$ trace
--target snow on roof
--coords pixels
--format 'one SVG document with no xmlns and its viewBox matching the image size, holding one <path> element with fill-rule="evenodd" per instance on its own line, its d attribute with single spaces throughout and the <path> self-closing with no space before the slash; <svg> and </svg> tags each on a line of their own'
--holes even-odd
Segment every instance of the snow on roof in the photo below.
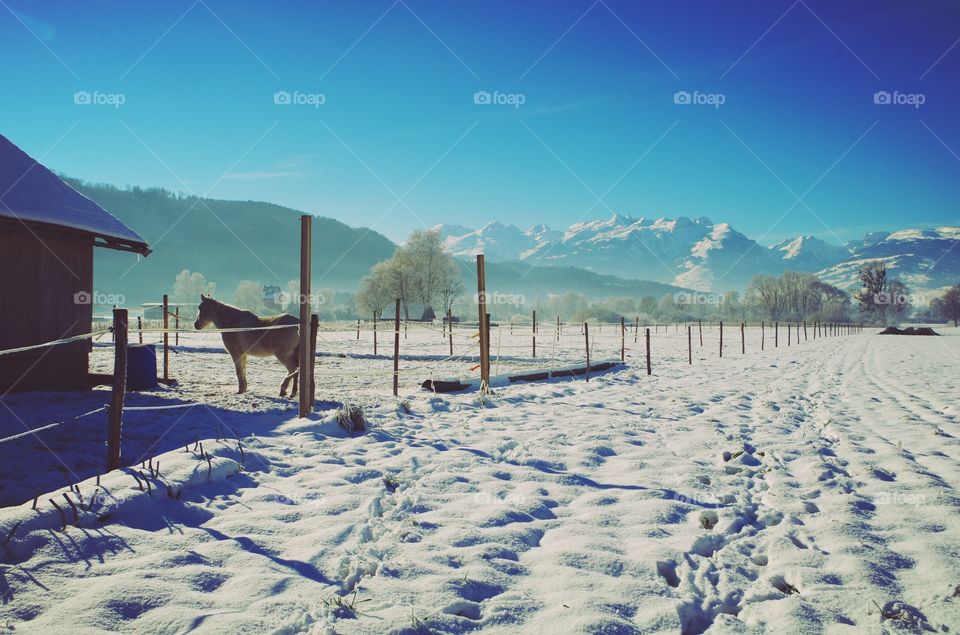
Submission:
<svg viewBox="0 0 960 635">
<path fill-rule="evenodd" d="M 150 252 L 144 239 L 90 199 L 75 190 L 45 167 L 30 157 L 5 137 L 0 134 L 0 216 L 27 222 L 41 223 L 83 231 L 106 241 L 105 246 L 123 250 L 131 250 L 145 255 Z"/>
</svg>

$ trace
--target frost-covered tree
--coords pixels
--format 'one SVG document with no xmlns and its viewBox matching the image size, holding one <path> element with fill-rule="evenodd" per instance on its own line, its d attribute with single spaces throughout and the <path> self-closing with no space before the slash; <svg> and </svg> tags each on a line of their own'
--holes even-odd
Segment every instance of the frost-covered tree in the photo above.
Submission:
<svg viewBox="0 0 960 635">
<path fill-rule="evenodd" d="M 206 280 L 205 276 L 199 272 L 194 272 L 184 269 L 176 276 L 173 288 L 173 302 L 179 304 L 198 303 L 200 294 L 207 295 L 213 295 L 215 290 L 215 283 Z"/>
<path fill-rule="evenodd" d="M 237 289 L 234 294 L 233 302 L 237 307 L 257 313 L 263 311 L 263 285 L 254 281 L 246 280 L 242 280 L 238 285 Z"/>
</svg>

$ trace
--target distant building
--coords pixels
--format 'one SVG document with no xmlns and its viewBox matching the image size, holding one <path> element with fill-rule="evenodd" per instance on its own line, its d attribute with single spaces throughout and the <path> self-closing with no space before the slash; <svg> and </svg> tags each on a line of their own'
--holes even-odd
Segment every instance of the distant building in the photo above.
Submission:
<svg viewBox="0 0 960 635">
<path fill-rule="evenodd" d="M 284 310 L 285 306 L 286 295 L 279 286 L 271 285 L 263 285 L 263 305 L 267 310 L 279 312 Z"/>
<path fill-rule="evenodd" d="M 105 290 L 96 289 L 93 278 L 93 248 L 98 247 L 131 252 L 146 256 L 150 251 L 144 239 L 90 199 L 79 193 L 0 134 L 0 294 L 4 308 L 0 315 L 0 351 L 63 339 L 91 332 L 94 304 L 111 304 L 109 298 L 102 300 Z M 89 340 L 0 356 L 0 394 L 15 390 L 84 388 L 88 385 Z"/>
</svg>

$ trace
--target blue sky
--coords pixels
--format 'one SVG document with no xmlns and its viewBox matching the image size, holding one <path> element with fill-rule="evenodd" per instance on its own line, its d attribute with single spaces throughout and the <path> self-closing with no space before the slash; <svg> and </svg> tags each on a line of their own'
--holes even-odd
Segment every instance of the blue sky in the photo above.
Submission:
<svg viewBox="0 0 960 635">
<path fill-rule="evenodd" d="M 322 2 L 36 2 L 1 0 L 0 49 L 4 62 L 0 132 L 54 170 L 100 183 L 152 186 L 222 198 L 264 200 L 374 228 L 399 241 L 414 229 L 443 222 L 477 226 L 494 219 L 525 226 L 543 222 L 556 227 L 618 213 L 636 216 L 709 216 L 768 244 L 802 232 L 836 242 L 873 230 L 960 223 L 960 44 L 960 6 L 954 3 L 783 1 L 714 2 L 385 0 Z M 878 90 L 910 102 L 922 95 L 923 105 L 873 103 Z M 74 93 L 84 91 L 102 104 L 75 104 Z M 474 103 L 479 90 L 508 103 Z M 274 103 L 279 90 L 304 103 Z M 694 100 L 713 103 L 674 103 L 681 90 Z"/>
</svg>

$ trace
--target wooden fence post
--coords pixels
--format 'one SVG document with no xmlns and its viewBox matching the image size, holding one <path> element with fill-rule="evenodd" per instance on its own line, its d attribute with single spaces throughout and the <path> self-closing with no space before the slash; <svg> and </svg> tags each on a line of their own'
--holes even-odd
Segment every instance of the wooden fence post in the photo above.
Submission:
<svg viewBox="0 0 960 635">
<path fill-rule="evenodd" d="M 805 321 L 804 319 L 803 324 L 804 341 L 808 340 L 807 326 L 806 319 Z"/>
<path fill-rule="evenodd" d="M 107 471 L 111 471 L 120 467 L 121 456 L 120 451 L 123 407 L 126 387 L 127 359 L 128 327 L 128 313 L 126 309 L 113 309 L 113 323 L 115 339 L 115 358 L 111 401 L 108 411 L 107 452 Z"/>
<path fill-rule="evenodd" d="M 356 338 L 358 342 L 360 339 L 361 320 L 357 318 L 357 333 Z"/>
<path fill-rule="evenodd" d="M 137 320 L 138 334 L 138 339 L 140 344 L 144 343 L 143 342 L 142 321 L 142 317 L 138 316 Z"/>
<path fill-rule="evenodd" d="M 765 347 L 765 324 L 762 320 L 761 325 L 761 351 L 763 351 Z"/>
<path fill-rule="evenodd" d="M 556 320 L 556 330 L 555 337 L 556 341 L 559 342 L 561 331 L 561 326 L 560 317 L 561 316 L 557 315 Z"/>
<path fill-rule="evenodd" d="M 163 297 L 163 344 L 163 379 L 165 383 L 169 383 L 169 351 L 168 349 L 169 339 L 167 330 L 169 325 L 168 300 L 168 295 L 164 294 Z"/>
<path fill-rule="evenodd" d="M 312 411 L 313 405 L 310 401 L 310 389 L 312 385 L 313 365 L 314 360 L 309 358 L 310 354 L 310 306 L 312 263 L 312 216 L 306 214 L 301 216 L 300 259 L 299 333 L 299 417 L 306 417 L 308 413 Z"/>
<path fill-rule="evenodd" d="M 741 321 L 741 350 L 742 354 L 745 354 L 745 323 Z"/>
<path fill-rule="evenodd" d="M 537 329 L 536 310 L 532 310 L 532 356 L 535 360 L 536 356 L 536 337 Z"/>
<path fill-rule="evenodd" d="M 788 343 L 787 341 L 788 348 L 791 344 L 792 334 L 791 329 L 791 325 L 788 321 L 787 325 L 788 331 Z"/>
<path fill-rule="evenodd" d="M 448 309 L 447 316 L 448 314 L 449 331 L 448 329 L 449 345 L 449 354 L 452 358 L 453 354 L 453 346 L 452 313 L 452 309 Z"/>
<path fill-rule="evenodd" d="M 311 340 L 310 351 L 311 369 L 316 362 L 317 340 L 319 325 L 319 318 L 318 314 L 311 314 Z M 313 371 L 311 370 L 310 377 L 310 403 L 312 408 L 316 401 L 316 384 Z"/>
<path fill-rule="evenodd" d="M 639 325 L 639 316 L 635 316 L 635 336 L 634 343 L 637 343 L 638 339 Z"/>
<path fill-rule="evenodd" d="M 396 297 L 395 304 L 395 322 L 394 345 L 393 374 L 393 395 L 398 397 L 399 365 L 400 328 L 400 319 L 399 315 L 400 307 L 400 299 Z"/>
<path fill-rule="evenodd" d="M 478 254 L 476 258 L 478 293 L 477 297 L 478 301 L 478 325 L 480 332 L 479 339 L 480 353 L 481 391 L 489 391 L 489 337 L 486 306 L 485 273 L 484 260 L 484 255 Z"/>
<path fill-rule="evenodd" d="M 620 320 L 621 330 L 621 362 L 625 361 L 625 321 L 623 316 Z"/>
<path fill-rule="evenodd" d="M 702 321 L 703 320 L 699 319 L 698 318 L 698 327 L 699 337 L 700 347 L 704 346 L 703 345 Z"/>
<path fill-rule="evenodd" d="M 179 307 L 175 307 L 175 346 L 179 346 Z"/>
<path fill-rule="evenodd" d="M 652 372 L 651 367 L 650 335 L 650 329 L 646 327 L 645 332 L 646 354 L 646 367 L 647 375 L 651 375 Z"/>
<path fill-rule="evenodd" d="M 589 335 L 588 322 L 583 322 L 583 329 L 585 342 L 586 364 L 585 380 L 589 382 L 590 366 L 590 352 Z"/>
<path fill-rule="evenodd" d="M 688 364 L 692 366 L 692 327 L 688 325 L 687 327 L 688 341 Z"/>
<path fill-rule="evenodd" d="M 778 322 L 775 322 L 774 328 L 775 327 L 774 333 L 775 337 L 775 348 L 778 348 Z"/>
<path fill-rule="evenodd" d="M 723 357 L 723 321 L 719 321 L 719 357 Z"/>
</svg>

